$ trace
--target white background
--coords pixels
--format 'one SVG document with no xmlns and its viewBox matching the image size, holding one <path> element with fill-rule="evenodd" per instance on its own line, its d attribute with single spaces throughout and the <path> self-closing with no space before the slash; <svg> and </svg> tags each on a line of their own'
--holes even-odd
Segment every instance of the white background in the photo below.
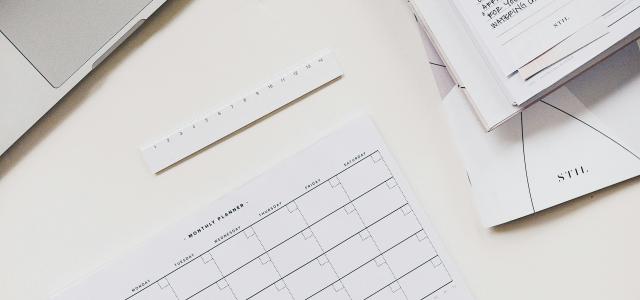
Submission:
<svg viewBox="0 0 640 300">
<path fill-rule="evenodd" d="M 483 229 L 471 203 L 471 194 L 460 160 L 456 154 L 415 20 L 404 0 L 264 0 L 198 1 L 169 1 L 147 24 L 63 100 L 0 160 L 0 299 L 42 299 L 132 249 L 161 230 L 276 164 L 359 114 L 368 112 L 374 119 L 477 299 L 637 299 L 640 294 L 637 271 L 640 267 L 640 238 L 635 230 L 640 227 L 640 186 L 636 179 L 496 229 Z M 212 108 L 325 46 L 334 50 L 345 71 L 345 77 L 157 176 L 147 171 L 137 148 L 205 110 Z"/>
</svg>

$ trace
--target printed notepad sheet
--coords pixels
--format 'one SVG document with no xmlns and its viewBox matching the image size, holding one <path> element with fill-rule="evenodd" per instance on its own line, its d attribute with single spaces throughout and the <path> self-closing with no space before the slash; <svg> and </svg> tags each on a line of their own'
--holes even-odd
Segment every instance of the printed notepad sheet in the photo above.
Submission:
<svg viewBox="0 0 640 300">
<path fill-rule="evenodd" d="M 138 250 L 58 295 L 55 300 L 88 299 L 175 300 L 198 299 L 426 299 L 472 299 L 425 217 L 372 122 L 362 117 L 233 192 L 163 233 Z"/>
</svg>

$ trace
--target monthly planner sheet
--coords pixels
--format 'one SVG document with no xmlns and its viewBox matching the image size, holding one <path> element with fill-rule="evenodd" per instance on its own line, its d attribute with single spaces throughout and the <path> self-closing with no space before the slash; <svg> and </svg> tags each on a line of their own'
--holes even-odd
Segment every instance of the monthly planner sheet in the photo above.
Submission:
<svg viewBox="0 0 640 300">
<path fill-rule="evenodd" d="M 366 118 L 360 118 L 265 173 L 160 234 L 142 247 L 54 297 L 55 300 L 102 299 L 138 300 L 235 299 L 472 299 L 452 262 L 448 257 L 372 122 Z"/>
</svg>

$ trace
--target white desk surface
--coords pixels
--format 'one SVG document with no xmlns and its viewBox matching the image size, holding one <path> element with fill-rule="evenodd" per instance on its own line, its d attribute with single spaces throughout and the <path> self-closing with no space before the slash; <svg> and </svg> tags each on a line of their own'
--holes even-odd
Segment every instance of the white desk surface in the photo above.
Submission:
<svg viewBox="0 0 640 300">
<path fill-rule="evenodd" d="M 131 39 L 75 89 L 0 160 L 0 299 L 42 299 L 133 248 L 169 225 L 266 170 L 362 112 L 372 115 L 477 299 L 635 299 L 639 298 L 640 238 L 634 231 L 640 227 L 640 184 L 634 180 L 493 230 L 481 227 L 471 202 L 471 195 L 460 159 L 456 154 L 415 21 L 405 0 L 241 0 L 237 1 L 170 1 Z M 335 50 L 346 73 L 344 78 L 158 176 L 149 174 L 137 149 L 147 140 L 162 134 L 206 108 L 222 104 L 228 98 L 326 46 Z"/>
</svg>

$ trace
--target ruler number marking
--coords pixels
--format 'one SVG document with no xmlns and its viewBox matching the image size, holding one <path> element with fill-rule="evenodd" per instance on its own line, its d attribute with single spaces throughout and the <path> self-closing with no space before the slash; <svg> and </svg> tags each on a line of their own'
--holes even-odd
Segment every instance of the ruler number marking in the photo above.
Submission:
<svg viewBox="0 0 640 300">
<path fill-rule="evenodd" d="M 143 148 L 145 159 L 153 171 L 157 172 L 169 166 L 183 158 L 175 155 L 182 155 L 187 152 L 192 153 L 200 149 L 190 149 L 196 146 L 188 144 L 191 139 L 181 139 L 176 137 L 189 135 L 197 138 L 201 135 L 200 139 L 205 138 L 209 130 L 217 131 L 219 126 L 200 126 L 203 119 L 205 123 L 212 124 L 210 118 L 216 117 L 222 122 L 234 122 L 232 115 L 226 116 L 227 110 L 233 110 L 241 113 L 246 110 L 252 111 L 253 106 L 245 105 L 239 105 L 244 103 L 249 104 L 253 101 L 252 96 L 271 102 L 286 104 L 302 96 L 302 94 L 295 97 L 291 94 L 302 92 L 295 82 L 302 80 L 319 80 L 307 74 L 313 74 L 319 72 L 327 79 L 334 79 L 342 75 L 342 72 L 336 64 L 335 68 L 331 63 L 328 67 L 319 68 L 315 71 L 316 64 L 324 64 L 334 58 L 327 52 L 299 65 L 283 75 L 275 78 L 255 90 L 251 91 L 243 97 L 213 112 L 209 115 L 180 129 L 151 145 L 148 149 L 156 153 L 147 157 Z M 271 92 L 263 93 L 272 90 L 283 90 L 284 95 L 276 94 Z M 220 135 L 225 136 L 236 130 L 232 130 Z M 271 111 L 261 111 L 260 114 L 267 114 Z M 183 154 L 174 154 L 175 150 Z M 216 142 L 217 138 L 209 142 Z"/>
</svg>

